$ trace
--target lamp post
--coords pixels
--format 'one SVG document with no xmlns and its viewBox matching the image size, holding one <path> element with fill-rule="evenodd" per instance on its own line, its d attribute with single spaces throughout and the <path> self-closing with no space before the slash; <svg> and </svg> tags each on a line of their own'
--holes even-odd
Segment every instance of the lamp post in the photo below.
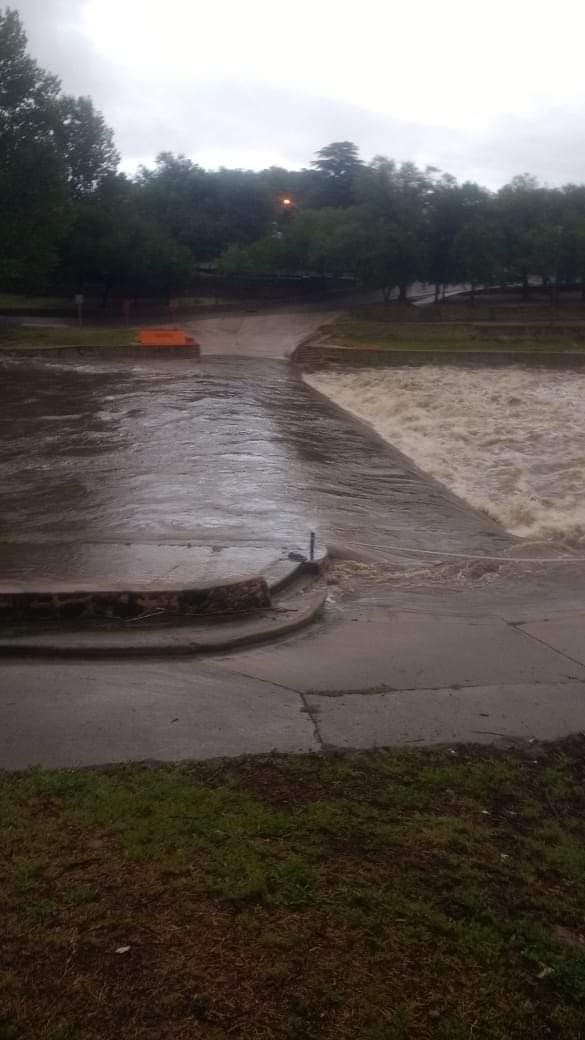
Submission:
<svg viewBox="0 0 585 1040">
<path fill-rule="evenodd" d="M 282 230 L 290 221 L 296 208 L 295 200 L 288 194 L 278 195 L 275 201 L 274 214 L 274 219 L 272 225 L 272 237 L 277 238 L 282 238 L 283 232 Z"/>
</svg>

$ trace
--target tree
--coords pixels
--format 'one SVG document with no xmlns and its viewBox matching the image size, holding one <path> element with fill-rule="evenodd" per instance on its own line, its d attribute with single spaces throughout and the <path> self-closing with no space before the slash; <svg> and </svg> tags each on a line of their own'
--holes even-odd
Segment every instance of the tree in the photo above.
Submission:
<svg viewBox="0 0 585 1040">
<path fill-rule="evenodd" d="M 354 201 L 353 186 L 356 178 L 363 166 L 357 146 L 350 141 L 332 142 L 317 152 L 317 158 L 310 163 L 317 173 L 309 183 L 309 205 L 348 206 Z"/>
<path fill-rule="evenodd" d="M 559 208 L 557 224 L 562 227 L 561 243 L 559 268 L 560 274 L 567 286 L 571 286 L 580 280 L 582 296 L 585 300 L 585 185 L 567 184 L 558 192 Z"/>
<path fill-rule="evenodd" d="M 81 199 L 77 204 L 71 228 L 63 247 L 62 265 L 64 277 L 82 291 L 86 285 L 101 284 L 103 306 L 113 291 L 131 298 L 141 295 L 171 295 L 173 291 L 187 286 L 192 274 L 193 262 L 189 250 L 179 244 L 165 227 L 145 218 L 139 210 L 136 186 L 121 174 L 103 182 L 99 190 L 93 196 Z"/>
<path fill-rule="evenodd" d="M 543 196 L 536 179 L 528 174 L 523 174 L 515 177 L 499 191 L 497 196 L 498 222 L 502 230 L 504 241 L 504 265 L 507 278 L 512 283 L 521 282 L 523 299 L 528 299 L 529 293 L 530 278 L 535 272 L 536 263 L 534 229 L 541 221 Z"/>
<path fill-rule="evenodd" d="M 62 243 L 67 237 L 74 215 L 76 201 L 90 195 L 116 170 L 118 160 L 112 133 L 89 99 L 61 96 L 59 79 L 43 70 L 27 53 L 27 37 L 17 12 L 8 7 L 0 16 L 0 284 L 6 289 L 40 289 L 57 266 Z"/>
<path fill-rule="evenodd" d="M 423 277 L 427 266 L 429 204 L 433 189 L 431 177 L 432 170 L 420 170 L 414 163 L 406 162 L 399 165 L 384 156 L 376 156 L 363 172 L 356 185 L 356 193 L 363 207 L 364 217 L 372 227 L 371 234 L 375 244 L 379 277 L 383 275 L 385 283 L 382 287 L 387 300 L 393 287 L 398 287 L 400 301 L 406 301 L 410 284 Z"/>
<path fill-rule="evenodd" d="M 61 172 L 61 165 L 55 145 L 59 80 L 41 69 L 27 53 L 27 39 L 17 12 L 8 8 L 0 16 L 0 284 L 6 289 L 35 286 L 43 282 L 57 261 L 57 241 L 63 225 L 66 198 Z"/>
<path fill-rule="evenodd" d="M 501 271 L 503 244 L 501 233 L 497 224 L 487 210 L 476 214 L 461 227 L 453 241 L 453 257 L 455 280 L 470 284 L 472 292 L 472 306 L 475 302 L 475 293 L 479 286 L 492 284 L 499 278 Z"/>
<path fill-rule="evenodd" d="M 146 218 L 155 220 L 163 226 L 183 245 L 188 247 L 196 261 L 215 259 L 231 242 L 250 243 L 268 232 L 273 215 L 273 201 L 261 175 L 247 171 L 222 169 L 216 172 L 205 171 L 184 156 L 166 152 L 159 155 L 154 169 L 141 168 L 136 181 L 139 191 L 140 206 Z"/>
<path fill-rule="evenodd" d="M 476 223 L 486 212 L 490 203 L 490 194 L 476 184 L 469 182 L 459 185 L 452 176 L 445 174 L 433 182 L 431 194 L 429 198 L 426 231 L 427 242 L 425 279 L 435 286 L 435 302 L 438 302 L 440 293 L 446 286 L 455 284 L 461 277 L 458 273 L 459 259 L 456 254 L 457 239 L 467 227 Z"/>
<path fill-rule="evenodd" d="M 101 113 L 95 110 L 92 100 L 86 97 L 61 96 L 56 104 L 58 117 L 56 140 L 61 159 L 64 165 L 64 173 L 68 189 L 74 197 L 86 196 L 96 190 L 104 179 L 116 172 L 119 161 L 119 155 L 115 147 L 112 130 L 107 126 Z"/>
</svg>

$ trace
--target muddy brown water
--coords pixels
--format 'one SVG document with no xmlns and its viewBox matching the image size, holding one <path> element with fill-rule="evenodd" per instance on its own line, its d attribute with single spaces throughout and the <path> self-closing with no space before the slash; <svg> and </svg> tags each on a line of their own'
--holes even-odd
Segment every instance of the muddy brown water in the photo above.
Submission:
<svg viewBox="0 0 585 1040">
<path fill-rule="evenodd" d="M 24 545 L 35 545 L 41 572 L 43 544 L 51 555 L 51 569 L 73 579 L 83 568 L 83 543 L 101 543 L 100 573 L 108 573 L 108 545 L 192 542 L 202 545 L 306 546 L 314 529 L 322 546 L 330 540 L 343 545 L 377 546 L 374 554 L 390 555 L 395 543 L 442 551 L 478 553 L 504 551 L 512 543 L 503 530 L 470 509 L 355 422 L 302 383 L 299 375 L 283 362 L 237 358 L 148 355 L 131 349 L 120 352 L 58 351 L 7 357 L 0 362 L 1 389 L 0 538 L 13 575 Z"/>
</svg>

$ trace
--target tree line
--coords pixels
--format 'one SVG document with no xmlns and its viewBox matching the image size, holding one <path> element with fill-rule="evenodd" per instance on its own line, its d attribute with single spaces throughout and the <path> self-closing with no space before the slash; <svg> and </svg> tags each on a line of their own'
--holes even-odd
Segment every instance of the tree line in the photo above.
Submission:
<svg viewBox="0 0 585 1040">
<path fill-rule="evenodd" d="M 585 185 L 576 183 L 549 189 L 524 173 L 494 193 L 473 182 L 459 183 L 449 174 L 380 156 L 365 163 L 352 141 L 335 142 L 321 149 L 307 168 L 297 172 L 275 167 L 260 171 L 204 169 L 183 156 L 162 151 L 153 167 L 143 167 L 132 177 L 122 174 L 112 132 L 89 98 L 64 95 L 58 78 L 41 68 L 28 52 L 26 33 L 17 10 L 0 9 L 0 290 L 7 292 L 40 292 L 57 287 L 71 292 L 98 286 L 105 301 L 110 293 L 136 296 L 169 294 L 188 289 L 197 268 L 206 267 L 226 275 L 310 275 L 350 277 L 363 286 L 405 299 L 413 282 L 432 283 L 438 298 L 444 286 L 465 283 L 474 289 L 487 284 L 515 284 L 527 295 L 532 281 L 538 277 L 554 297 L 562 286 L 581 286 L 585 298 Z"/>
</svg>

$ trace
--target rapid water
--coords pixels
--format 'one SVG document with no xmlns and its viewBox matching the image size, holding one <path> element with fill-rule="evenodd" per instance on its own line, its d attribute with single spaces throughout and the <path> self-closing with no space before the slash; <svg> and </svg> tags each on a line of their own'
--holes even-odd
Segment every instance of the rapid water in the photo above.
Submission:
<svg viewBox="0 0 585 1040">
<path fill-rule="evenodd" d="M 303 384 L 295 371 L 282 362 L 239 358 L 190 358 L 152 355 L 137 351 L 55 352 L 2 359 L 0 371 L 0 569 L 15 576 L 26 566 L 71 578 L 98 570 L 107 577 L 117 565 L 110 545 L 191 543 L 210 546 L 263 546 L 308 548 L 310 531 L 317 531 L 318 543 L 373 548 L 386 560 L 394 547 L 417 546 L 421 551 L 489 554 L 506 552 L 513 544 L 502 529 L 473 512 L 438 484 L 425 478 L 398 452 L 375 441 L 359 426 Z"/>
<path fill-rule="evenodd" d="M 340 373 L 318 373 L 306 376 L 306 382 L 358 417 L 369 422 L 379 434 L 466 502 L 500 522 L 510 533 L 525 539 L 557 541 L 572 545 L 585 544 L 585 373 L 516 367 L 471 369 L 441 366 L 414 368 L 408 367 Z"/>
</svg>

